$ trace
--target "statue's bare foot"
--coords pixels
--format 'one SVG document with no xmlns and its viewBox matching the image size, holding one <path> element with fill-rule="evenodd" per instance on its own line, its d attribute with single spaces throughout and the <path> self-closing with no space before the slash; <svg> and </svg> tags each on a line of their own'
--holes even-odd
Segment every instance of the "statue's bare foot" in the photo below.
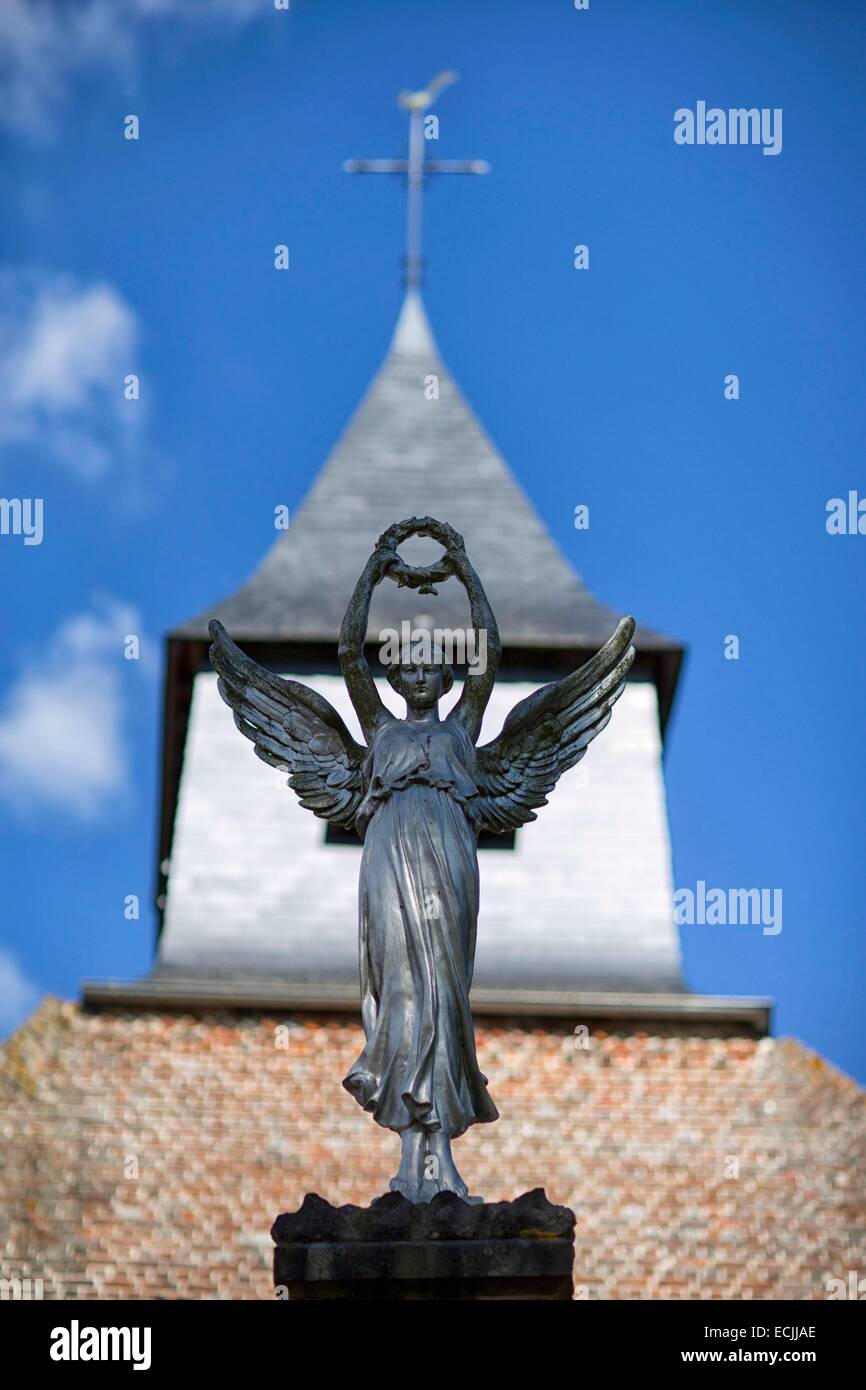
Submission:
<svg viewBox="0 0 866 1390">
<path fill-rule="evenodd" d="M 424 1167 L 426 1135 L 423 1129 L 414 1125 L 401 1132 L 402 1157 L 398 1172 L 389 1184 L 390 1190 L 399 1192 L 411 1202 L 429 1200 L 432 1194 L 426 1190 Z"/>
<path fill-rule="evenodd" d="M 451 1191 L 464 1200 L 469 1201 L 468 1188 L 457 1169 L 452 1155 L 450 1138 L 439 1131 L 429 1132 L 427 1139 L 427 1153 L 425 1161 L 425 1175 L 437 1191 Z"/>
<path fill-rule="evenodd" d="M 450 1172 L 444 1172 L 439 1181 L 439 1191 L 452 1191 L 464 1200 L 468 1199 L 468 1187 L 452 1162 L 450 1166 Z"/>
<path fill-rule="evenodd" d="M 388 1183 L 391 1191 L 399 1192 L 409 1201 L 415 1203 L 424 1200 L 430 1200 L 429 1196 L 424 1194 L 423 1190 L 427 1185 L 414 1180 L 404 1180 L 396 1176 Z"/>
</svg>

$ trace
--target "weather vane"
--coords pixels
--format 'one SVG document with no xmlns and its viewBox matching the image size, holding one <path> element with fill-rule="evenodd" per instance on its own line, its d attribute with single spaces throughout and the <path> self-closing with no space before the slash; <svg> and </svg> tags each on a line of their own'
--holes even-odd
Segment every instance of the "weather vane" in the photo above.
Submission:
<svg viewBox="0 0 866 1390">
<path fill-rule="evenodd" d="M 457 72 L 447 71 L 435 77 L 420 91 L 402 91 L 398 98 L 399 105 L 410 114 L 408 159 L 358 159 L 346 161 L 343 166 L 345 172 L 367 174 L 407 174 L 407 194 L 406 284 L 409 288 L 421 286 L 423 266 L 422 245 L 423 182 L 426 174 L 485 174 L 489 172 L 490 165 L 482 160 L 428 160 L 424 158 L 425 117 L 443 88 L 457 81 Z"/>
</svg>

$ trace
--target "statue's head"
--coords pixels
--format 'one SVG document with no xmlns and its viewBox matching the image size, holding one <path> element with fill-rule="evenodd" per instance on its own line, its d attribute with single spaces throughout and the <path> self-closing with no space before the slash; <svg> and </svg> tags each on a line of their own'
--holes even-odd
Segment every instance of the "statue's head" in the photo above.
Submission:
<svg viewBox="0 0 866 1390">
<path fill-rule="evenodd" d="M 403 661 L 392 663 L 387 669 L 387 678 L 393 689 L 404 698 L 409 709 L 419 713 L 436 707 L 440 698 L 453 686 L 453 673 L 440 648 L 434 645 L 429 653 L 429 660 L 416 660 L 407 652 Z"/>
</svg>

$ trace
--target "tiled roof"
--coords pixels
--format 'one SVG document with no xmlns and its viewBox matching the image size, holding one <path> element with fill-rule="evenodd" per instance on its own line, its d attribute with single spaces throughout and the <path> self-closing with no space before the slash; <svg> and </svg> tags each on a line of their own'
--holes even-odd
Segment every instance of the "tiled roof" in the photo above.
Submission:
<svg viewBox="0 0 866 1390">
<path fill-rule="evenodd" d="M 270 1226 L 278 1212 L 295 1209 L 310 1190 L 336 1202 L 366 1203 L 384 1190 L 397 1162 L 397 1137 L 376 1127 L 339 1084 L 361 1045 L 360 1022 L 351 1016 L 224 1014 L 198 1018 L 155 1013 L 91 1012 L 50 999 L 0 1050 L 0 1278 L 42 1279 L 45 1298 L 270 1298 Z M 479 1060 L 502 1119 L 473 1129 L 457 1144 L 456 1159 L 472 1190 L 491 1200 L 511 1198 L 538 1185 L 577 1214 L 575 1281 L 579 1296 L 592 1298 L 825 1298 L 828 1280 L 866 1269 L 863 1205 L 866 1098 L 861 1089 L 798 1042 L 725 1036 L 695 1027 L 590 1031 L 583 1041 L 572 1020 L 485 1020 L 478 1025 Z"/>
<path fill-rule="evenodd" d="M 506 464 L 487 437 L 440 358 L 417 291 L 408 292 L 387 358 L 304 502 L 251 578 L 239 590 L 177 629 L 173 636 L 206 637 L 209 618 L 218 617 L 237 640 L 334 642 L 352 589 L 377 536 L 390 524 L 413 515 L 430 515 L 454 525 L 464 536 L 470 556 L 487 589 L 505 644 L 528 647 L 596 647 L 607 639 L 620 616 L 600 603 L 578 578 Z M 379 587 L 371 612 L 370 637 L 425 610 L 443 627 L 465 627 L 468 615 L 465 594 L 452 580 L 431 600 L 386 582 Z M 643 652 L 679 650 L 674 641 L 639 626 L 634 643 Z M 434 376 L 438 382 L 438 399 L 429 399 L 425 385 Z M 409 559 L 416 541 L 402 550 Z"/>
</svg>

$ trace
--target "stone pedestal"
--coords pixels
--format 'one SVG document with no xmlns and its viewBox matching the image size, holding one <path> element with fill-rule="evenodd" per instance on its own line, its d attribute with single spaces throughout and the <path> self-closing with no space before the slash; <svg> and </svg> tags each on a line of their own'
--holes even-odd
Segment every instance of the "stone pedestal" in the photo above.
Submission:
<svg viewBox="0 0 866 1390">
<path fill-rule="evenodd" d="M 439 1194 L 429 1203 L 413 1204 L 396 1192 L 374 1200 L 368 1208 L 349 1206 L 337 1208 L 315 1194 L 308 1194 L 298 1212 L 279 1215 L 270 1233 L 275 1243 L 274 1278 L 276 1296 L 291 1301 L 333 1299 L 461 1300 L 486 1299 L 569 1300 L 573 1294 L 574 1214 L 567 1208 L 550 1204 L 542 1188 L 533 1190 L 511 1202 L 469 1205 L 452 1193 Z"/>
</svg>

